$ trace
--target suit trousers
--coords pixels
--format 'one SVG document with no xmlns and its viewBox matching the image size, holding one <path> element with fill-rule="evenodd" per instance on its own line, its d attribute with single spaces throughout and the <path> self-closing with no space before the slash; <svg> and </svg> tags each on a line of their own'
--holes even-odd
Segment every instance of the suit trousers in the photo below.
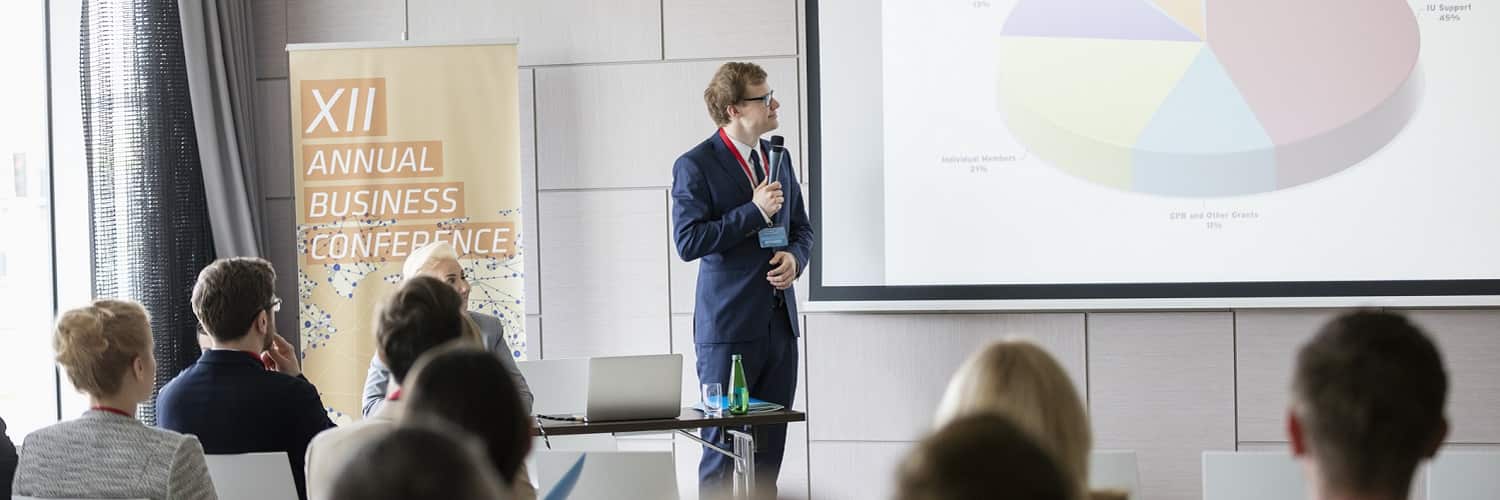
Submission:
<svg viewBox="0 0 1500 500">
<path fill-rule="evenodd" d="M 754 398 L 791 407 L 796 388 L 798 359 L 797 340 L 787 311 L 784 304 L 770 310 L 771 319 L 768 336 L 746 342 L 696 344 L 697 368 L 700 383 L 722 383 L 725 395 L 730 393 L 733 354 L 740 354 L 750 395 Z M 758 498 L 775 498 L 776 483 L 785 448 L 786 424 L 753 426 L 756 447 L 755 462 L 756 472 L 755 487 Z M 700 499 L 728 498 L 733 486 L 734 461 L 723 455 L 705 448 L 699 465 Z M 703 439 L 732 449 L 732 439 L 723 428 L 704 428 L 701 433 Z"/>
</svg>

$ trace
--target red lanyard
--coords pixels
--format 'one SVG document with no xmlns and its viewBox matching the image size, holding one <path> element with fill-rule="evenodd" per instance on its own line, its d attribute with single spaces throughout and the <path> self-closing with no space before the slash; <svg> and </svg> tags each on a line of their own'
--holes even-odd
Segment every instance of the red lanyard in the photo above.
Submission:
<svg viewBox="0 0 1500 500">
<path fill-rule="evenodd" d="M 92 406 L 91 410 L 103 411 L 105 412 L 112 413 L 128 417 L 133 417 L 131 414 L 122 410 L 110 407 L 102 406 Z"/>
<path fill-rule="evenodd" d="M 735 145 L 724 130 L 720 127 L 719 135 L 728 149 L 729 149 L 739 163 L 753 190 L 756 183 L 752 171 L 745 158 L 738 151 Z M 765 153 L 762 149 L 762 160 L 761 165 L 765 177 L 769 177 L 769 160 Z"/>
</svg>

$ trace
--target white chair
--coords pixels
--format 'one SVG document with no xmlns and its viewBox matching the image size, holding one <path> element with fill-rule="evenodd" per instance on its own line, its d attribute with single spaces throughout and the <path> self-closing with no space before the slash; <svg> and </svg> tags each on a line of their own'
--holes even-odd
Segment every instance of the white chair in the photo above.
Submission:
<svg viewBox="0 0 1500 500">
<path fill-rule="evenodd" d="M 581 453 L 577 452 L 539 451 L 535 455 L 537 466 L 539 498 L 565 498 L 572 500 L 612 499 L 617 500 L 658 500 L 679 498 L 673 452 L 640 452 L 626 451 Z M 581 457 L 585 457 L 581 471 L 567 496 L 553 497 L 553 490 L 565 474 Z"/>
<path fill-rule="evenodd" d="M 1500 494 L 1500 452 L 1482 451 L 1439 451 L 1438 455 L 1432 460 L 1428 469 L 1427 482 L 1427 500 L 1491 500 Z"/>
<path fill-rule="evenodd" d="M 1127 450 L 1096 450 L 1091 452 L 1089 460 L 1089 489 L 1094 490 L 1113 490 L 1127 493 L 1129 498 L 1139 498 L 1139 479 L 1136 452 Z"/>
<path fill-rule="evenodd" d="M 214 485 L 215 492 L 220 500 L 297 500 L 298 498 L 290 464 L 286 452 L 266 452 L 229 455 L 206 455 L 207 466 Z"/>
<path fill-rule="evenodd" d="M 1202 453 L 1203 500 L 1239 500 L 1286 499 L 1303 498 L 1306 494 L 1305 482 L 1299 463 L 1287 452 L 1237 452 L 1207 451 Z"/>
</svg>

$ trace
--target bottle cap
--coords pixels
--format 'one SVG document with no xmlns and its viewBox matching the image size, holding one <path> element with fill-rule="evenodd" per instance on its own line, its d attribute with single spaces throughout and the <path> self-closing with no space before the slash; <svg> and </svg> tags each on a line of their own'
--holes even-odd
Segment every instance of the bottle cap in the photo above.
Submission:
<svg viewBox="0 0 1500 500">
<path fill-rule="evenodd" d="M 732 356 L 732 360 L 741 360 L 742 358 L 743 357 L 739 354 L 733 354 Z"/>
</svg>

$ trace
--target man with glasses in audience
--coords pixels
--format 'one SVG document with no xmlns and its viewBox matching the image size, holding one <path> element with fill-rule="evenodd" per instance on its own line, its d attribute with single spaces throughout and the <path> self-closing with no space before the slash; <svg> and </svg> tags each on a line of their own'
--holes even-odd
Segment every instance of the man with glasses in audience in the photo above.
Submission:
<svg viewBox="0 0 1500 500">
<path fill-rule="evenodd" d="M 303 460 L 308 443 L 318 433 L 333 426 L 315 387 L 302 374 L 298 357 L 291 344 L 276 333 L 275 316 L 282 301 L 274 295 L 275 273 L 270 263 L 260 258 L 219 259 L 201 271 L 192 293 L 191 305 L 209 339 L 209 350 L 162 389 L 157 401 L 158 424 L 165 429 L 198 436 L 206 454 L 234 454 L 258 452 L 287 452 L 299 496 L 305 499 Z"/>
<path fill-rule="evenodd" d="M 772 143 L 760 138 L 778 127 L 779 102 L 768 84 L 766 72 L 756 64 L 733 62 L 720 66 L 703 94 L 709 115 L 719 127 L 711 136 L 678 158 L 673 167 L 672 208 L 676 248 L 683 261 L 700 260 L 693 330 L 700 383 L 721 383 L 728 392 L 733 355 L 741 354 L 750 396 L 790 407 L 794 396 L 797 373 L 797 310 L 793 283 L 806 268 L 815 235 L 809 223 L 796 176 L 788 155 L 772 151 Z M 774 498 L 785 443 L 786 425 L 756 426 L 756 497 Z M 722 497 L 728 490 L 735 465 L 723 455 L 705 450 L 700 465 L 700 492 L 704 498 Z M 703 430 L 704 439 L 723 444 L 726 434 L 716 427 Z"/>
<path fill-rule="evenodd" d="M 1417 466 L 1435 455 L 1447 435 L 1448 425 L 1444 410 L 1448 386 L 1447 376 L 1437 347 L 1422 331 L 1398 314 L 1360 310 L 1336 318 L 1324 326 L 1299 352 L 1296 361 L 1287 429 L 1293 454 L 1302 461 L 1314 500 L 1406 499 Z"/>
</svg>

